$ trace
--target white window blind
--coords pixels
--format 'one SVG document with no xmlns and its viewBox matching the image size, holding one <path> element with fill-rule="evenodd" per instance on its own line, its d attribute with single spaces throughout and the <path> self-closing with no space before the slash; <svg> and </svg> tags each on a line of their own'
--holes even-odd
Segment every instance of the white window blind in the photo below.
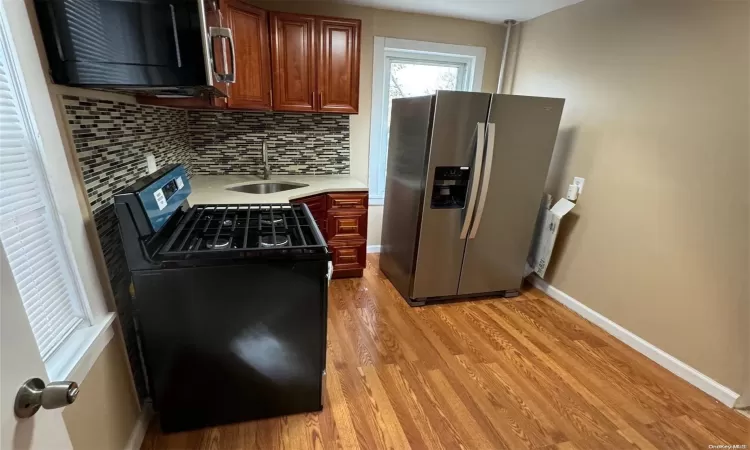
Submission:
<svg viewBox="0 0 750 450">
<path fill-rule="evenodd" d="M 37 134 L 14 55 L 3 16 L 0 22 L 0 114 L 0 238 L 8 259 L 43 360 L 47 360 L 71 333 L 89 322 L 81 308 L 81 293 L 61 231 L 61 223 L 56 212 L 42 162 L 41 143 Z"/>
</svg>

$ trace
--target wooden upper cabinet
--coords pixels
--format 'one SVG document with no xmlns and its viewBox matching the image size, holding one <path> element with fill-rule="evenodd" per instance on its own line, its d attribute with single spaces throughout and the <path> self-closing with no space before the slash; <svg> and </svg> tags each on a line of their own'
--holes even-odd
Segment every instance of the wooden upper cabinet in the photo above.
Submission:
<svg viewBox="0 0 750 450">
<path fill-rule="evenodd" d="M 267 11 L 250 5 L 243 0 L 221 0 L 221 20 L 219 12 L 207 7 L 206 18 L 209 26 L 219 26 L 220 21 L 232 31 L 236 59 L 235 83 L 216 83 L 214 87 L 226 93 L 227 97 L 177 98 L 138 97 L 141 103 L 189 108 L 211 109 L 269 110 L 295 112 L 317 112 L 347 114 L 358 114 L 361 40 L 361 20 L 313 16 Z M 231 63 L 223 40 L 214 39 L 211 44 L 214 48 L 215 64 L 220 71 L 226 71 Z"/>
<path fill-rule="evenodd" d="M 314 112 L 317 108 L 315 97 L 316 90 L 315 37 L 315 17 L 284 13 L 270 12 L 270 27 L 273 80 L 273 109 L 279 111 L 306 112 Z"/>
<path fill-rule="evenodd" d="M 227 0 L 222 8 L 232 31 L 237 62 L 235 82 L 229 84 L 228 107 L 236 109 L 250 109 L 271 110 L 271 69 L 267 11 L 247 4 L 240 0 Z"/>
<path fill-rule="evenodd" d="M 317 73 L 318 89 L 318 111 L 322 112 L 345 113 L 358 113 L 359 99 L 360 38 L 361 28 L 361 22 L 357 20 L 330 18 L 318 18 L 316 23 L 319 37 L 318 69 Z"/>
</svg>

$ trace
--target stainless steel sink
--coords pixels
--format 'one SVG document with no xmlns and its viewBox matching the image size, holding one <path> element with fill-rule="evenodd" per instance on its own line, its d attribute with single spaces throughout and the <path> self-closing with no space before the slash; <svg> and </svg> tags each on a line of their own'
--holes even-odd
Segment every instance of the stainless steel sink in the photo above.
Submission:
<svg viewBox="0 0 750 450">
<path fill-rule="evenodd" d="M 262 183 L 251 183 L 227 188 L 229 190 L 246 193 L 257 194 L 267 194 L 280 192 L 305 187 L 309 186 L 307 184 L 287 182 L 266 182 Z"/>
</svg>

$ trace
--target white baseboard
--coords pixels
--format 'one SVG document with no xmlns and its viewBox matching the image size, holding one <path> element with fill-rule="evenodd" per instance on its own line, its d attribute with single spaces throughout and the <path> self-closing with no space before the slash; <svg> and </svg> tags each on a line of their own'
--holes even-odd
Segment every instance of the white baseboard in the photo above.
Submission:
<svg viewBox="0 0 750 450">
<path fill-rule="evenodd" d="M 569 295 L 551 285 L 533 273 L 528 279 L 536 287 L 552 298 L 601 328 L 613 336 L 663 367 L 729 407 L 734 407 L 740 395 L 730 389 L 707 376 L 696 369 L 683 362 L 583 304 Z"/>
<path fill-rule="evenodd" d="M 368 245 L 367 248 L 367 253 L 380 253 L 381 251 L 381 245 Z"/>
<path fill-rule="evenodd" d="M 148 403 L 144 405 L 132 431 L 124 450 L 140 450 L 142 444 L 149 426 L 153 413 L 152 406 Z"/>
</svg>

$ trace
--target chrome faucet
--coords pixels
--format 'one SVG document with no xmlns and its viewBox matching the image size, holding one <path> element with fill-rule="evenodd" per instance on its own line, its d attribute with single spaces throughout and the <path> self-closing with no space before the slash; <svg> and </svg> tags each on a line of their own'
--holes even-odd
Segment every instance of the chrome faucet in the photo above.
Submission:
<svg viewBox="0 0 750 450">
<path fill-rule="evenodd" d="M 262 155 L 264 168 L 263 177 L 264 180 L 268 180 L 270 177 L 270 172 L 268 162 L 267 145 L 265 141 L 263 141 L 262 146 Z"/>
</svg>

